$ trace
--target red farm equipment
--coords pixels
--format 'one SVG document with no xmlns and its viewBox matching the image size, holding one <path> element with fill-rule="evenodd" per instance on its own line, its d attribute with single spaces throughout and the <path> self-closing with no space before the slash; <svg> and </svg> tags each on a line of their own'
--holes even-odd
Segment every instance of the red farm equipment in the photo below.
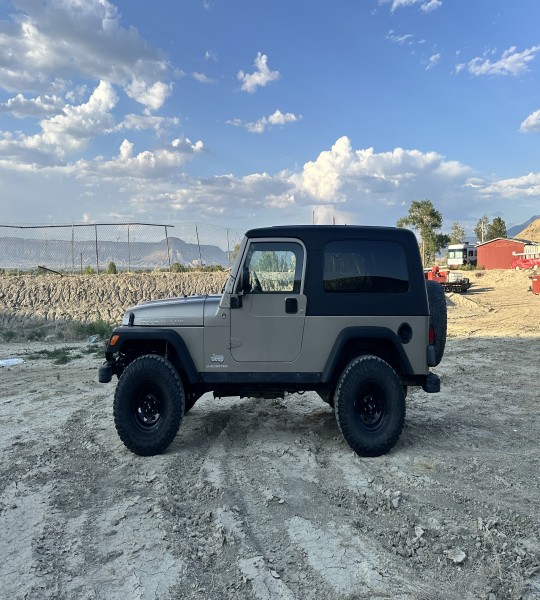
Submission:
<svg viewBox="0 0 540 600">
<path fill-rule="evenodd" d="M 460 272 L 448 270 L 440 270 L 437 264 L 430 269 L 425 271 L 425 277 L 427 280 L 436 281 L 441 284 L 445 292 L 465 293 L 472 285 L 468 278 L 464 277 Z"/>
</svg>

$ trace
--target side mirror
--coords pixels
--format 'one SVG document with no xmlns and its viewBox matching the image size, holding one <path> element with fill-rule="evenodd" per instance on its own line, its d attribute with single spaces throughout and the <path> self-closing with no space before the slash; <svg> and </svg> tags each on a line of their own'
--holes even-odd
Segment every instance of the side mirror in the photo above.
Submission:
<svg viewBox="0 0 540 600">
<path fill-rule="evenodd" d="M 251 287 L 250 280 L 249 269 L 247 265 L 242 268 L 242 272 L 240 286 L 242 292 L 247 293 L 251 291 Z"/>
<path fill-rule="evenodd" d="M 242 298 L 239 296 L 232 296 L 230 300 L 230 308 L 233 309 L 237 309 L 242 307 Z"/>
</svg>

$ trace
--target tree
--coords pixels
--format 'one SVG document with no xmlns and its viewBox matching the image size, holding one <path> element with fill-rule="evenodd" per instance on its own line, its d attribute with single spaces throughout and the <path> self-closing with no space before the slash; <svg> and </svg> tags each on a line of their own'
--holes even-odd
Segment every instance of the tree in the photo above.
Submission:
<svg viewBox="0 0 540 600">
<path fill-rule="evenodd" d="M 475 228 L 474 227 L 474 232 L 476 236 L 478 242 L 483 243 L 486 239 L 489 222 L 488 216 L 484 214 L 479 220 Z"/>
<path fill-rule="evenodd" d="M 500 217 L 495 217 L 492 222 L 490 222 L 488 216 L 484 215 L 478 222 L 474 230 L 477 239 L 480 243 L 498 238 L 505 238 L 507 235 L 507 231 L 505 221 Z"/>
<path fill-rule="evenodd" d="M 499 217 L 495 217 L 491 223 L 487 226 L 487 232 L 486 241 L 498 238 L 506 238 L 507 234 L 507 230 L 506 225 L 503 219 Z"/>
<path fill-rule="evenodd" d="M 112 261 L 110 261 L 108 265 L 106 273 L 109 274 L 117 274 L 117 269 L 116 264 Z"/>
<path fill-rule="evenodd" d="M 431 201 L 426 199 L 421 201 L 413 201 L 410 206 L 408 216 L 400 218 L 397 223 L 397 227 L 411 227 L 419 232 L 421 239 L 421 248 L 423 264 L 426 265 L 434 261 L 437 253 L 442 248 L 448 245 L 450 238 L 448 235 L 439 233 L 442 226 L 442 216 L 440 212 L 435 209 Z"/>
<path fill-rule="evenodd" d="M 450 237 L 449 244 L 457 244 L 464 243 L 466 236 L 464 228 L 457 222 L 453 222 L 450 233 Z"/>
</svg>

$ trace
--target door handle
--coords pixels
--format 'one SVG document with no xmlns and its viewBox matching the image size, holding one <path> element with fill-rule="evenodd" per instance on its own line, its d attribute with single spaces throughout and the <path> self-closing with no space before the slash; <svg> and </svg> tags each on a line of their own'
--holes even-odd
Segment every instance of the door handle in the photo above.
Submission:
<svg viewBox="0 0 540 600">
<path fill-rule="evenodd" d="M 285 312 L 288 314 L 296 314 L 298 311 L 298 302 L 297 298 L 286 298 L 285 301 Z"/>
</svg>

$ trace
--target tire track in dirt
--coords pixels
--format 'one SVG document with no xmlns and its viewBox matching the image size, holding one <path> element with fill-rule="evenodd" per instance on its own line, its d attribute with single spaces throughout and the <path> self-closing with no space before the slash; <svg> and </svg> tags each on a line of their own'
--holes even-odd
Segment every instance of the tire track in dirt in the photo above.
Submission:
<svg viewBox="0 0 540 600">
<path fill-rule="evenodd" d="M 200 440 L 198 449 L 193 447 L 193 431 L 189 441 L 192 458 L 180 457 L 169 471 L 169 496 L 178 499 L 176 510 L 171 510 L 171 530 L 180 536 L 172 545 L 182 559 L 191 561 L 190 570 L 198 585 L 191 591 L 175 588 L 187 598 L 208 593 L 210 597 L 253 598 L 353 598 L 356 594 L 385 597 L 390 588 L 396 598 L 436 598 L 437 589 L 428 577 L 423 584 L 409 585 L 403 575 L 403 559 L 396 554 L 380 555 L 373 531 L 388 512 L 397 511 L 390 496 L 369 474 L 370 461 L 355 460 L 342 441 L 333 414 L 319 399 L 294 396 L 285 401 L 244 400 L 229 409 L 216 406 L 222 426 L 210 440 Z M 196 406 L 186 420 L 194 419 L 200 406 Z M 211 400 L 205 406 L 204 419 L 210 406 Z"/>
</svg>

